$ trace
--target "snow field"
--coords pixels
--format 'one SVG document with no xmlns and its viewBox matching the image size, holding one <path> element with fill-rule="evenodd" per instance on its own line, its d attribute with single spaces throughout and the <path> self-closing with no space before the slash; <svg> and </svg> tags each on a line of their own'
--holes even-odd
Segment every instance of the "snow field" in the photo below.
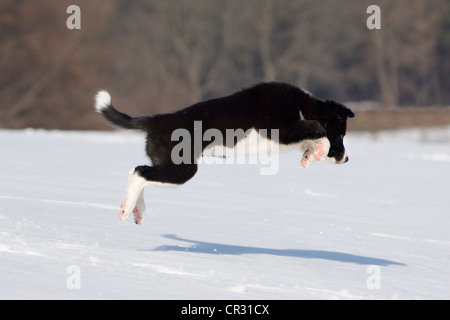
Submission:
<svg viewBox="0 0 450 320">
<path fill-rule="evenodd" d="M 280 155 L 279 173 L 262 177 L 259 165 L 202 165 L 194 179 L 178 189 L 146 188 L 145 197 L 148 212 L 144 226 L 137 226 L 130 220 L 123 224 L 118 217 L 130 167 L 149 163 L 144 152 L 144 136 L 138 133 L 122 132 L 70 132 L 35 130 L 0 131 L 0 298 L 6 299 L 450 299 L 450 229 L 449 220 L 450 128 L 385 132 L 376 135 L 351 133 L 346 137 L 346 146 L 350 161 L 346 164 L 315 163 L 308 169 L 301 168 L 301 152 Z"/>
</svg>

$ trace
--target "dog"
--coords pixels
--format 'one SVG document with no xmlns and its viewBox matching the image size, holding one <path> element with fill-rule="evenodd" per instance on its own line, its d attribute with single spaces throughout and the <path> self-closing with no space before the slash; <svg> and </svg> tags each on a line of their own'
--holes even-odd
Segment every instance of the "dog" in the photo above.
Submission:
<svg viewBox="0 0 450 320">
<path fill-rule="evenodd" d="M 224 97 L 203 101 L 176 112 L 142 117 L 131 117 L 115 109 L 111 103 L 111 96 L 104 90 L 97 92 L 95 99 L 95 109 L 114 125 L 128 129 L 138 129 L 147 133 L 146 144 L 146 152 L 153 166 L 141 165 L 131 169 L 125 197 L 119 217 L 124 222 L 133 212 L 135 224 L 143 224 L 145 208 L 143 189 L 150 185 L 175 187 L 183 184 L 194 177 L 198 169 L 197 161 L 210 146 L 215 147 L 214 143 L 203 141 L 198 145 L 191 140 L 180 159 L 180 152 L 173 152 L 179 143 L 174 137 L 174 131 L 180 130 L 193 136 L 213 130 L 225 136 L 228 130 L 242 130 L 243 134 L 233 137 L 232 141 L 220 141 L 216 143 L 226 148 L 233 148 L 239 143 L 266 130 L 265 139 L 278 146 L 304 151 L 301 164 L 306 169 L 315 160 L 321 161 L 326 158 L 336 164 L 346 163 L 348 159 L 343 142 L 347 127 L 347 119 L 355 116 L 350 109 L 335 101 L 318 99 L 308 92 L 290 84 L 275 82 L 258 84 Z M 174 155 L 179 155 L 176 160 Z"/>
</svg>

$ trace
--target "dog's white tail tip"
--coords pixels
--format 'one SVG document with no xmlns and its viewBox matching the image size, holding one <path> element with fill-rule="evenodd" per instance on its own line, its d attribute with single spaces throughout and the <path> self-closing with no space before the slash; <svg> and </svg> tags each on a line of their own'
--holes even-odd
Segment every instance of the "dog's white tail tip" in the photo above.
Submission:
<svg viewBox="0 0 450 320">
<path fill-rule="evenodd" d="M 111 105 L 111 97 L 109 93 L 105 90 L 100 90 L 102 91 L 98 91 L 95 97 L 95 108 L 97 112 L 101 112 L 109 106 Z"/>
</svg>

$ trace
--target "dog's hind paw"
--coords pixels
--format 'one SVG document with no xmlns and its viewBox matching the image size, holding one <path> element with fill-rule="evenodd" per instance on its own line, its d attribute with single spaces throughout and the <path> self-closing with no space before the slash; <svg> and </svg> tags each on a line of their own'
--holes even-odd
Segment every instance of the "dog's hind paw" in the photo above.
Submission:
<svg viewBox="0 0 450 320">
<path fill-rule="evenodd" d="M 124 201 L 121 205 L 121 209 L 122 209 L 120 213 L 119 214 L 119 219 L 122 221 L 126 221 L 124 220 L 128 219 L 128 218 L 130 214 L 128 213 L 127 215 L 125 212 L 125 203 Z"/>
<path fill-rule="evenodd" d="M 134 217 L 134 222 L 139 225 L 143 225 L 144 219 L 144 214 L 141 214 L 138 209 L 138 207 L 135 207 L 133 211 Z"/>
<path fill-rule="evenodd" d="M 137 206 L 132 210 L 134 217 L 134 222 L 139 225 L 143 225 L 144 219 L 144 212 L 141 213 Z M 125 221 L 131 214 L 131 213 L 126 214 L 125 211 L 125 203 L 122 203 L 121 207 L 122 209 L 120 213 L 119 214 L 119 218 L 121 221 Z"/>
</svg>

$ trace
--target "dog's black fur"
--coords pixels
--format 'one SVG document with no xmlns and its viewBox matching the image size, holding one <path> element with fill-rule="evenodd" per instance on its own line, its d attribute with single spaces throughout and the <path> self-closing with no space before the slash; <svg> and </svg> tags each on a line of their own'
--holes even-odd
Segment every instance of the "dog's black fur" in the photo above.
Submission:
<svg viewBox="0 0 450 320">
<path fill-rule="evenodd" d="M 285 83 L 262 83 L 225 97 L 203 101 L 175 113 L 133 118 L 116 110 L 111 104 L 98 108 L 105 118 L 115 125 L 129 129 L 139 129 L 147 132 L 146 151 L 154 166 L 139 166 L 135 168 L 135 172 L 148 181 L 176 184 L 183 184 L 194 176 L 197 171 L 196 159 L 201 156 L 201 152 L 211 142 L 203 142 L 202 150 L 196 150 L 192 147 L 192 158 L 190 163 L 175 164 L 171 158 L 171 151 L 178 142 L 171 140 L 172 133 L 177 129 L 184 128 L 194 137 L 194 121 L 202 121 L 202 128 L 203 132 L 211 128 L 218 129 L 225 137 L 226 129 L 242 129 L 246 131 L 252 128 L 256 130 L 266 129 L 270 135 L 270 129 L 279 129 L 279 143 L 287 145 L 297 143 L 306 140 L 314 140 L 325 137 L 330 141 L 329 158 L 334 158 L 337 163 L 347 162 L 343 140 L 346 130 L 346 121 L 348 117 L 354 117 L 353 112 L 345 106 L 331 100 L 323 101 L 296 87 Z"/>
</svg>

